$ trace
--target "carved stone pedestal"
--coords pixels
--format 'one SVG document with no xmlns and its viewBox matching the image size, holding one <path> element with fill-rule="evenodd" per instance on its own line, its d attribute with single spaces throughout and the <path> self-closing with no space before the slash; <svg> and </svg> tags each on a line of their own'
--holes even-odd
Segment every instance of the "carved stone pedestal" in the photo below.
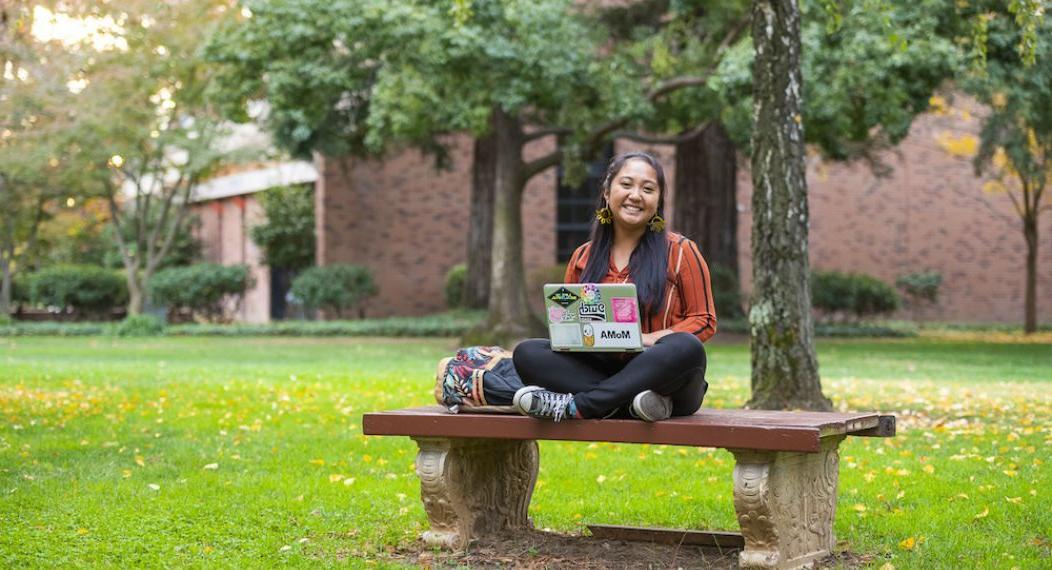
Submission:
<svg viewBox="0 0 1052 570">
<path fill-rule="evenodd" d="M 839 460 L 837 448 L 844 436 L 824 438 L 822 451 L 818 453 L 772 452 L 748 450 L 731 450 L 737 460 L 734 470 L 734 505 L 745 542 L 745 549 L 739 554 L 740 568 L 802 568 L 832 553 L 835 543 L 833 528 L 837 498 Z"/>
<path fill-rule="evenodd" d="M 539 466 L 539 450 L 534 440 L 516 440 L 413 437 L 419 448 L 415 468 L 421 481 L 421 497 L 430 522 L 430 530 L 423 533 L 422 539 L 429 545 L 453 549 L 464 549 L 473 537 L 504 530 L 531 528 L 527 513 Z"/>
</svg>

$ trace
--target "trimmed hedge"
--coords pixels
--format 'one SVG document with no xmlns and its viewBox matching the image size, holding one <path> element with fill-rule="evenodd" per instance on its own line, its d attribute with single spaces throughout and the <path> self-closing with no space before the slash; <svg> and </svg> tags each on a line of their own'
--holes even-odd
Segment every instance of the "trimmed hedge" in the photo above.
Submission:
<svg viewBox="0 0 1052 570">
<path fill-rule="evenodd" d="M 712 294 L 717 316 L 721 320 L 725 318 L 734 319 L 744 318 L 741 290 L 737 274 L 728 268 L 712 265 L 710 269 Z"/>
<path fill-rule="evenodd" d="M 29 275 L 29 298 L 34 305 L 57 307 L 63 310 L 70 308 L 89 315 L 101 315 L 127 303 L 128 295 L 126 280 L 120 273 L 97 266 L 69 264 L 64 264 L 46 268 Z"/>
<path fill-rule="evenodd" d="M 444 295 L 446 304 L 449 309 L 459 309 L 464 307 L 465 303 L 465 290 L 467 275 L 467 267 L 465 263 L 455 265 L 449 269 L 445 276 Z"/>
<path fill-rule="evenodd" d="M 348 264 L 336 264 L 318 267 L 313 267 L 304 271 L 295 278 L 289 292 L 306 307 L 312 310 L 321 309 L 342 316 L 345 311 L 355 308 L 366 298 L 376 294 L 378 290 L 370 271 L 365 267 Z"/>
<path fill-rule="evenodd" d="M 8 326 L 0 325 L 0 337 L 23 336 L 71 336 L 132 335 L 131 327 L 135 328 L 135 333 L 171 336 L 292 336 L 307 337 L 346 336 L 429 337 L 459 337 L 482 322 L 485 317 L 485 311 L 453 311 L 420 317 L 397 317 L 348 321 L 283 321 L 265 324 L 187 324 L 162 327 L 155 333 L 146 330 L 150 325 L 111 323 L 16 322 Z"/>
<path fill-rule="evenodd" d="M 894 322 L 885 324 L 833 323 L 815 323 L 815 336 L 825 338 L 902 338 L 918 336 L 918 328 L 911 323 Z M 741 334 L 745 335 L 749 334 L 748 322 L 743 319 L 719 319 L 716 338 L 719 338 L 719 333 Z"/>
<path fill-rule="evenodd" d="M 248 267 L 244 265 L 233 265 L 229 266 L 207 263 L 202 263 L 188 266 L 168 268 L 158 272 L 150 279 L 149 286 L 151 298 L 154 302 L 168 305 L 177 310 L 188 311 L 194 314 L 203 316 L 213 323 L 223 316 L 223 300 L 230 298 L 239 299 L 253 283 Z"/>
<path fill-rule="evenodd" d="M 838 314 L 853 314 L 857 319 L 892 312 L 900 306 L 900 298 L 893 287 L 867 274 L 816 271 L 812 275 L 812 307 L 831 316 Z"/>
</svg>

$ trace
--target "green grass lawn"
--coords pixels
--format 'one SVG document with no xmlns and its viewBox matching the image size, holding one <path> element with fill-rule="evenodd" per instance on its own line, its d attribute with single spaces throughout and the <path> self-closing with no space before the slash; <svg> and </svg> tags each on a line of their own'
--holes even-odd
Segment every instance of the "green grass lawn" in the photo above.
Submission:
<svg viewBox="0 0 1052 570">
<path fill-rule="evenodd" d="M 142 338 L 0 338 L 0 566 L 157 566 L 388 565 L 388 551 L 413 542 L 426 523 L 413 466 L 415 446 L 408 438 L 371 438 L 360 435 L 362 412 L 429 403 L 435 362 L 454 347 L 452 340 L 261 338 Z M 1052 561 L 1052 334 L 1025 341 L 1016 335 L 965 333 L 935 338 L 823 341 L 818 347 L 825 389 L 840 409 L 891 411 L 899 415 L 900 435 L 891 439 L 849 438 L 841 448 L 841 483 L 836 528 L 841 547 L 870 557 L 873 567 L 920 568 L 1048 568 Z M 674 447 L 542 442 L 541 472 L 530 510 L 537 527 L 573 532 L 588 522 L 736 529 L 731 496 L 732 455 L 724 451 Z M 748 398 L 748 345 L 724 340 L 709 345 L 710 407 L 738 407 Z"/>
</svg>

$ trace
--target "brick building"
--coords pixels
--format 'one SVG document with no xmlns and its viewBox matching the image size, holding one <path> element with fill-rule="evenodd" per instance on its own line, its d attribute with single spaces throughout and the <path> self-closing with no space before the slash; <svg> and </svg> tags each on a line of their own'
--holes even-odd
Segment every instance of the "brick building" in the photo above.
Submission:
<svg viewBox="0 0 1052 570">
<path fill-rule="evenodd" d="M 933 270 L 944 276 L 938 304 L 919 313 L 926 320 L 973 322 L 1020 322 L 1022 317 L 1025 248 L 1020 225 L 1007 196 L 986 194 L 968 159 L 956 157 L 940 148 L 939 139 L 978 133 L 979 121 L 967 110 L 918 116 L 908 138 L 882 157 L 893 170 L 887 178 L 877 178 L 865 165 L 828 163 L 814 156 L 808 161 L 811 220 L 810 249 L 813 268 L 865 272 L 890 283 L 904 273 Z M 320 157 L 316 160 L 317 263 L 359 263 L 372 269 L 381 293 L 367 303 L 367 316 L 423 314 L 443 310 L 443 276 L 452 265 L 465 261 L 472 144 L 467 137 L 453 138 L 453 170 L 436 172 L 430 159 L 408 150 L 382 161 Z M 553 265 L 566 255 L 567 244 L 582 241 L 580 211 L 592 201 L 560 185 L 556 167 L 530 180 L 523 199 L 524 249 L 527 272 Z M 252 198 L 226 197 L 217 205 L 202 204 L 206 241 L 223 244 L 218 254 L 212 244 L 209 257 L 226 262 L 257 262 L 258 253 L 244 232 L 259 209 Z M 750 282 L 751 187 L 746 158 L 740 160 L 738 192 L 740 269 L 746 290 Z M 1039 322 L 1052 322 L 1052 246 L 1040 251 L 1038 284 Z M 242 317 L 252 321 L 268 320 L 264 300 L 270 291 L 254 291 Z M 661 158 L 673 187 L 674 148 L 650 147 Z M 527 147 L 527 155 L 544 153 L 555 142 L 549 138 Z M 1052 233 L 1052 216 L 1046 216 L 1040 227 L 1045 244 Z M 259 268 L 256 287 L 268 287 L 266 272 Z M 675 211 L 667 211 L 671 229 L 676 227 Z M 639 146 L 620 141 L 617 152 Z"/>
</svg>

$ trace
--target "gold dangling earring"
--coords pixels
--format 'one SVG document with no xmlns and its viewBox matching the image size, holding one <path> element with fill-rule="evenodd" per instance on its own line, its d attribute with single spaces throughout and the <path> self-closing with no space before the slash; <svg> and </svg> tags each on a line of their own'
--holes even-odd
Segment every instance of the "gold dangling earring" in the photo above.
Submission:
<svg viewBox="0 0 1052 570">
<path fill-rule="evenodd" d="M 658 233 L 664 231 L 665 227 L 665 220 L 660 216 L 655 214 L 653 218 L 648 222 L 648 228 L 652 231 Z"/>
<path fill-rule="evenodd" d="M 603 207 L 596 210 L 595 212 L 595 216 L 598 222 L 604 225 L 612 223 L 612 212 L 608 206 L 604 205 Z"/>
</svg>

